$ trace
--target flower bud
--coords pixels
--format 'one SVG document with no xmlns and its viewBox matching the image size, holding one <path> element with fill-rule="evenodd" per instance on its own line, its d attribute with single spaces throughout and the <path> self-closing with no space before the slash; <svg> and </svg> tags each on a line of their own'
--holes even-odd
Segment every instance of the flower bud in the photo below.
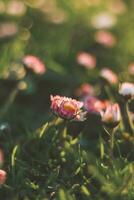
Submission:
<svg viewBox="0 0 134 200">
<path fill-rule="evenodd" d="M 110 128 L 114 128 L 115 127 L 119 124 L 121 117 L 119 105 L 116 103 L 112 105 L 108 105 L 105 111 L 104 112 L 100 112 L 102 119 L 103 124 L 108 127 Z"/>
</svg>

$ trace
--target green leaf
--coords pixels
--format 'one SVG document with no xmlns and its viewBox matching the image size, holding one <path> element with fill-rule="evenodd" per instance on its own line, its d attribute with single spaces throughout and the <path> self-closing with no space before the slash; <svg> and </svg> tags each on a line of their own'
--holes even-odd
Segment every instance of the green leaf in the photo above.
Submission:
<svg viewBox="0 0 134 200">
<path fill-rule="evenodd" d="M 13 150 L 12 152 L 11 159 L 11 166 L 14 167 L 15 166 L 16 158 L 16 154 L 19 146 L 17 145 L 16 145 Z"/>
<path fill-rule="evenodd" d="M 82 185 L 81 188 L 82 193 L 84 193 L 84 195 L 89 196 L 90 196 L 90 192 L 87 188 L 86 186 Z"/>
<path fill-rule="evenodd" d="M 49 124 L 48 122 L 44 124 L 40 132 L 39 137 L 40 138 L 42 138 L 45 133 L 46 130 Z"/>
<path fill-rule="evenodd" d="M 62 189 L 60 189 L 58 194 L 59 198 L 59 200 L 74 200 L 74 198 L 67 192 L 66 192 Z"/>
</svg>

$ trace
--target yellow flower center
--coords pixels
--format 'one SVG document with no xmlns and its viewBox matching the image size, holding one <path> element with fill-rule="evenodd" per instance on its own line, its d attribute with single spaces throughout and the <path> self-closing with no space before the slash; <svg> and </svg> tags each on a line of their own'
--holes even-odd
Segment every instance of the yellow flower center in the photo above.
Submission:
<svg viewBox="0 0 134 200">
<path fill-rule="evenodd" d="M 75 110 L 75 106 L 69 103 L 65 103 L 64 106 L 64 110 L 68 112 L 73 112 L 71 113 L 75 112 L 76 108 Z"/>
</svg>

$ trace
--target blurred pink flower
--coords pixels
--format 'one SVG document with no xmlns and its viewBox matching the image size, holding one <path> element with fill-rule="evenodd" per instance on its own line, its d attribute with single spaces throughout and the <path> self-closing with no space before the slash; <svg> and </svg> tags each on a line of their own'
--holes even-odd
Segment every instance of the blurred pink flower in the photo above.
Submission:
<svg viewBox="0 0 134 200">
<path fill-rule="evenodd" d="M 91 96 L 87 96 L 84 101 L 84 106 L 86 110 L 90 113 L 99 113 L 101 111 L 105 110 L 106 108 L 110 103 L 108 100 L 100 100 L 95 97 Z"/>
<path fill-rule="evenodd" d="M 102 111 L 100 112 L 102 119 L 102 121 L 104 124 L 105 125 L 112 128 L 116 127 L 119 123 L 121 119 L 120 109 L 118 104 L 116 102 L 115 104 L 111 105 L 113 104 L 107 106 L 106 110 L 104 112 Z"/>
<path fill-rule="evenodd" d="M 5 171 L 0 169 L 0 185 L 4 184 L 6 180 L 6 172 Z"/>
<path fill-rule="evenodd" d="M 45 66 L 41 60 L 35 56 L 31 55 L 28 55 L 24 57 L 22 61 L 25 66 L 29 69 L 31 69 L 34 73 L 42 75 L 43 74 L 47 71 L 46 70 Z"/>
<path fill-rule="evenodd" d="M 121 0 L 117 0 L 115 1 L 108 1 L 108 7 L 113 13 L 118 14 L 123 14 L 127 9 L 125 2 L 124 0 L 124 2 Z"/>
<path fill-rule="evenodd" d="M 75 90 L 75 95 L 78 96 L 85 97 L 83 96 L 92 95 L 94 94 L 94 90 L 93 86 L 88 83 L 83 83 L 80 87 Z"/>
<path fill-rule="evenodd" d="M 80 120 L 84 120 L 80 117 L 82 116 L 83 118 L 83 113 L 81 109 L 83 106 L 83 102 L 81 102 L 71 98 L 59 96 L 58 95 L 54 96 L 51 95 L 50 97 L 51 103 L 51 109 L 53 112 L 53 113 L 62 118 L 65 119 L 72 120 L 70 119 Z"/>
<path fill-rule="evenodd" d="M 129 74 L 134 75 L 134 61 L 132 64 L 131 62 L 128 66 L 128 70 Z"/>
<path fill-rule="evenodd" d="M 119 88 L 119 94 L 123 96 L 127 99 L 130 99 L 134 97 L 134 84 L 129 82 L 125 82 L 121 84 Z"/>
<path fill-rule="evenodd" d="M 4 22 L 0 23 L 0 38 L 3 38 L 1 39 L 6 38 L 14 37 L 18 32 L 18 27 L 16 23 L 12 22 Z"/>
<path fill-rule="evenodd" d="M 77 59 L 78 64 L 79 64 L 86 68 L 87 69 L 92 69 L 96 67 L 96 60 L 95 56 L 92 55 L 88 53 L 84 52 L 80 52 L 79 54 L 78 52 Z"/>
<path fill-rule="evenodd" d="M 25 14 L 27 8 L 23 2 L 24 1 L 12 0 L 8 2 L 6 10 L 6 13 L 10 15 L 17 16 L 21 16 Z"/>
<path fill-rule="evenodd" d="M 116 43 L 116 39 L 114 35 L 110 32 L 109 31 L 105 31 L 101 30 L 102 31 L 98 31 L 95 35 L 95 38 L 96 42 L 97 42 L 107 47 L 113 47 Z"/>
<path fill-rule="evenodd" d="M 118 82 L 118 77 L 117 76 L 111 69 L 107 68 L 103 68 L 100 72 L 100 76 L 106 80 L 111 84 L 117 84 Z"/>
</svg>

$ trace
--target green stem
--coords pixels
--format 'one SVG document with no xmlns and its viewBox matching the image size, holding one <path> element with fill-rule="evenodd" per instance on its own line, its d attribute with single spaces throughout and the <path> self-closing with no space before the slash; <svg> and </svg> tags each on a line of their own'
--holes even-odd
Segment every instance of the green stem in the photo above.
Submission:
<svg viewBox="0 0 134 200">
<path fill-rule="evenodd" d="M 104 146 L 104 142 L 101 136 L 100 136 L 99 140 L 100 144 L 100 158 L 103 159 L 104 157 L 105 151 Z"/>
<path fill-rule="evenodd" d="M 114 137 L 115 129 L 114 128 L 112 129 L 107 130 L 104 126 L 104 129 L 109 136 L 110 137 L 109 140 L 109 156 L 112 162 L 114 158 L 113 152 L 114 148 Z"/>
<path fill-rule="evenodd" d="M 110 137 L 110 157 L 112 161 L 114 157 L 113 155 L 114 143 L 114 128 L 111 132 Z"/>
<path fill-rule="evenodd" d="M 134 128 L 133 122 L 130 115 L 128 101 L 126 104 L 126 112 L 128 120 L 128 121 L 130 132 L 133 136 L 134 132 L 134 130 L 133 132 Z"/>
<path fill-rule="evenodd" d="M 130 174 L 125 181 L 124 181 L 122 186 L 118 189 L 117 194 L 120 194 L 118 195 L 122 194 L 122 193 L 128 186 L 132 179 L 132 174 Z"/>
<path fill-rule="evenodd" d="M 83 169 L 82 165 L 83 161 L 82 157 L 82 153 L 80 144 L 78 144 L 78 149 L 79 157 L 80 171 L 80 172 L 83 177 Z"/>
</svg>

